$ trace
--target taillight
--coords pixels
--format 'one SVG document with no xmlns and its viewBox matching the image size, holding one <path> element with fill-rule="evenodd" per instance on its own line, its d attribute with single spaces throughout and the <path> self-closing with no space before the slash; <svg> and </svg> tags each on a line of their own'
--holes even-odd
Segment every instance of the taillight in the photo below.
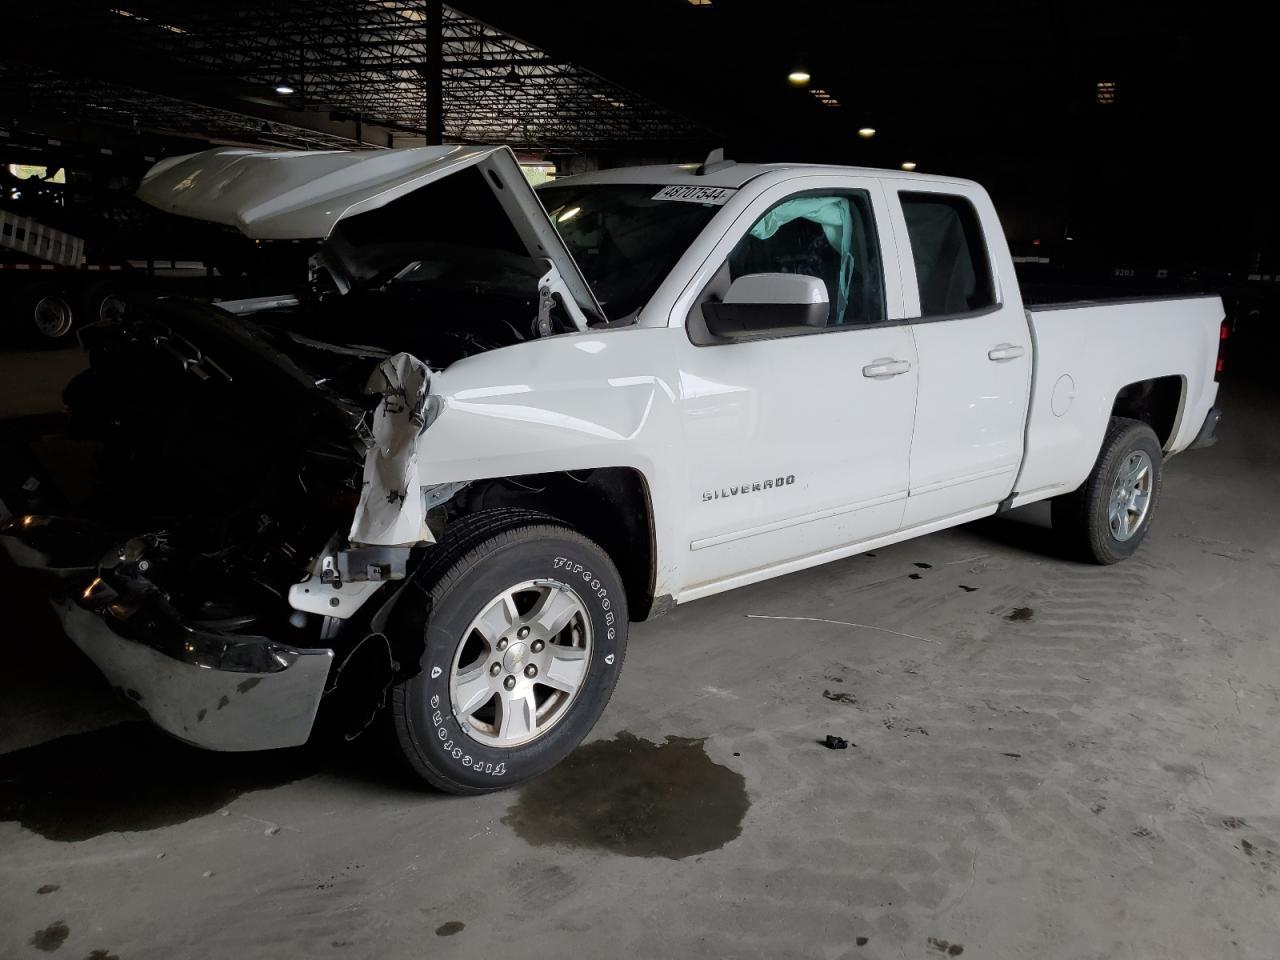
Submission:
<svg viewBox="0 0 1280 960">
<path fill-rule="evenodd" d="M 1226 346 L 1230 330 L 1229 320 L 1223 319 L 1220 325 L 1220 331 L 1214 377 L 1215 381 L 1220 381 L 1225 368 L 1225 362 Z"/>
</svg>

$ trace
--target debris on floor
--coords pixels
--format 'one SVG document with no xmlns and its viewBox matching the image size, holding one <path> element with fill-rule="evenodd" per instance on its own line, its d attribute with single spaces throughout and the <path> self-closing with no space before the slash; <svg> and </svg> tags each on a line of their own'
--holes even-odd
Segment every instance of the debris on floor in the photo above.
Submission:
<svg viewBox="0 0 1280 960">
<path fill-rule="evenodd" d="M 828 749 L 837 750 L 847 749 L 850 743 L 844 738 L 828 734 L 823 742 Z"/>
</svg>

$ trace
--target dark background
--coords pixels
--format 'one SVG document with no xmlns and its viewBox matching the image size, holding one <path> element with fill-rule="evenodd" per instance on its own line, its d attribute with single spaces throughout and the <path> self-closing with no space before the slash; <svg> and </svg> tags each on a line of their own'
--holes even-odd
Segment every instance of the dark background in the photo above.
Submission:
<svg viewBox="0 0 1280 960">
<path fill-rule="evenodd" d="M 472 0 L 466 9 L 721 130 L 730 155 L 744 159 L 818 161 L 885 167 L 913 159 L 922 171 L 978 178 L 995 194 L 1015 253 L 1030 253 L 1031 240 L 1057 247 L 1068 235 L 1103 259 L 1274 270 L 1277 191 L 1258 183 L 1269 165 L 1276 100 L 1275 35 L 1254 11 L 1210 2 L 1186 9 L 1158 4 L 1029 2 L 918 3 L 858 2 L 715 3 L 709 8 L 674 2 L 562 0 L 549 17 L 534 6 Z M 830 110 L 784 79 L 799 64 L 843 106 Z M 1099 81 L 1115 83 L 1114 103 L 1098 104 Z M 854 135 L 867 122 L 879 131 L 869 143 Z"/>
<path fill-rule="evenodd" d="M 509 142 L 528 157 L 550 157 L 566 170 L 649 160 L 695 160 L 720 145 L 735 159 L 827 162 L 893 168 L 913 160 L 921 172 L 960 175 L 984 182 L 995 198 L 1016 256 L 1049 257 L 1050 265 L 1024 267 L 1030 274 L 1204 287 L 1267 300 L 1277 260 L 1277 191 L 1269 184 L 1276 91 L 1273 32 L 1260 10 L 1240 6 L 1021 2 L 923 3 L 717 0 L 697 7 L 685 0 L 559 0 L 552 4 L 464 0 L 446 11 L 446 36 L 460 24 L 489 25 L 491 37 L 520 38 L 542 53 L 501 41 L 447 44 L 441 111 L 444 139 Z M 48 0 L 6 4 L 0 44 L 0 151 L 12 160 L 71 162 L 83 184 L 126 188 L 156 158 L 216 142 L 317 148 L 417 143 L 430 129 L 430 3 L 371 0 L 225 0 L 217 5 L 189 0 Z M 786 79 L 797 66 L 840 105 L 832 108 Z M 279 98 L 269 89 L 286 74 L 298 94 Z M 1099 102 L 1099 82 L 1114 84 L 1112 102 Z M 869 123 L 878 135 L 865 141 L 855 131 Z"/>
</svg>

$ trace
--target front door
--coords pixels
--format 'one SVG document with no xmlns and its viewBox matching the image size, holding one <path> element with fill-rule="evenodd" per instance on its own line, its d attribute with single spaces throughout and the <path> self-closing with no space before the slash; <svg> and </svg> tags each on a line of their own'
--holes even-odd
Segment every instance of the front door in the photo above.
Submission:
<svg viewBox="0 0 1280 960">
<path fill-rule="evenodd" d="M 764 192 L 741 216 L 704 269 L 715 272 L 688 313 L 686 334 L 678 343 L 679 399 L 687 466 L 688 546 L 681 600 L 703 595 L 826 559 L 842 547 L 899 529 L 908 489 L 910 444 L 917 388 L 917 364 L 911 329 L 901 322 L 902 305 L 895 252 L 876 232 L 887 219 L 880 184 L 866 178 L 812 177 Z M 829 292 L 827 323 L 797 335 L 720 339 L 710 333 L 701 314 L 701 301 L 722 298 L 732 281 L 746 274 L 798 273 L 820 278 Z"/>
</svg>

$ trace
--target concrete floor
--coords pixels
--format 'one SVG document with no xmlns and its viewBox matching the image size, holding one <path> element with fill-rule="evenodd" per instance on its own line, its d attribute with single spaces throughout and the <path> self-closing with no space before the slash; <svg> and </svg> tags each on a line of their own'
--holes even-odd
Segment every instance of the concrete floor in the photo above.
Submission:
<svg viewBox="0 0 1280 960">
<path fill-rule="evenodd" d="M 117 958 L 619 956 L 809 957 L 1264 958 L 1280 956 L 1280 657 L 1275 642 L 1280 622 L 1280 395 L 1247 387 L 1227 391 L 1223 443 L 1172 462 L 1156 527 L 1136 559 L 1107 569 L 1056 560 L 1035 522 L 996 521 L 946 532 L 694 604 L 635 629 L 619 688 L 594 737 L 568 764 L 525 789 L 473 800 L 418 790 L 362 743 L 345 752 L 226 756 L 187 750 L 131 720 L 51 623 L 21 577 L 4 576 L 8 659 L 0 689 L 0 957 Z M 828 750 L 818 742 L 829 733 L 851 740 L 848 750 Z M 750 619 L 749 614 L 846 622 Z"/>
</svg>

